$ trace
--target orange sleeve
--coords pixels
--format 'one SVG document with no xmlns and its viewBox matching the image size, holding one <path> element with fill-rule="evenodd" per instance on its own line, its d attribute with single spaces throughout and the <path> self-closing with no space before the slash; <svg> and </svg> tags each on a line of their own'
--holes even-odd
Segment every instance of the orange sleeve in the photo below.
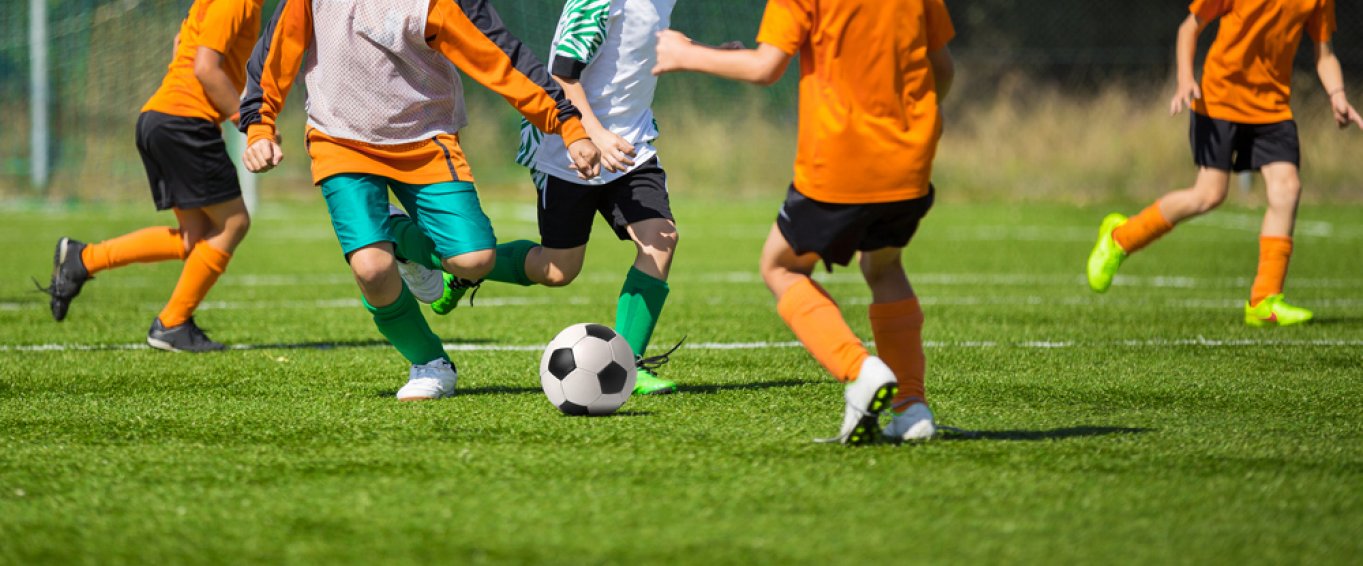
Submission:
<svg viewBox="0 0 1363 566">
<path fill-rule="evenodd" d="M 1323 0 L 1308 21 L 1306 31 L 1316 44 L 1329 42 L 1337 28 L 1335 5 L 1335 0 Z"/>
<path fill-rule="evenodd" d="M 926 28 L 928 51 L 936 51 L 942 49 L 955 37 L 955 30 L 944 0 L 926 0 L 925 5 Z"/>
<path fill-rule="evenodd" d="M 539 130 L 560 135 L 568 145 L 588 137 L 579 120 L 580 111 L 568 101 L 561 88 L 549 75 L 543 64 L 514 36 L 505 28 L 496 12 L 486 0 L 431 0 L 426 32 L 428 44 L 441 53 L 465 74 L 500 95 Z"/>
<path fill-rule="evenodd" d="M 812 28 L 813 18 L 813 9 L 811 0 L 769 0 L 766 6 L 756 42 L 774 46 L 789 55 L 795 55 L 806 42 Z"/>
<path fill-rule="evenodd" d="M 212 0 L 208 5 L 204 13 L 200 15 L 201 22 L 198 37 L 198 45 L 222 53 L 226 53 L 231 42 L 239 33 L 244 24 L 251 19 L 251 0 Z"/>
<path fill-rule="evenodd" d="M 276 133 L 275 123 L 296 78 L 313 35 L 310 0 L 281 0 L 275 14 L 262 33 L 247 64 L 247 85 L 240 109 L 239 128 L 248 135 L 248 145 L 260 139 L 273 138 Z"/>
<path fill-rule="evenodd" d="M 1193 0 L 1189 9 L 1190 13 L 1196 17 L 1201 22 L 1210 22 L 1224 15 L 1230 11 L 1233 0 Z"/>
</svg>

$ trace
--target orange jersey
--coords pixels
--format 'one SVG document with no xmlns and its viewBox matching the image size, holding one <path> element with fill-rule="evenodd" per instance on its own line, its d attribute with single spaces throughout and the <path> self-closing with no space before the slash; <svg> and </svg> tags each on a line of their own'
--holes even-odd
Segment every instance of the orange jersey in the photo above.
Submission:
<svg viewBox="0 0 1363 566">
<path fill-rule="evenodd" d="M 1334 0 L 1194 0 L 1190 7 L 1191 13 L 1203 23 L 1220 18 L 1217 36 L 1205 60 L 1201 85 L 1203 98 L 1195 102 L 1194 110 L 1211 118 L 1247 124 L 1275 123 L 1292 119 L 1290 102 L 1293 62 L 1304 30 L 1317 43 L 1328 42 L 1336 29 Z"/>
<path fill-rule="evenodd" d="M 540 130 L 561 134 L 568 143 L 588 138 L 581 125 L 578 111 L 569 103 L 543 67 L 504 27 L 487 0 L 430 0 L 424 36 L 427 46 L 446 57 L 458 70 L 500 94 Z M 311 127 L 306 135 L 315 183 L 338 173 L 373 174 L 412 184 L 428 184 L 450 181 L 474 181 L 455 131 L 444 132 L 416 142 L 374 143 L 333 136 Z M 242 125 L 248 133 L 248 144 L 276 135 L 275 123 L 300 66 L 306 70 L 305 53 L 315 48 L 313 0 L 283 0 L 261 39 L 264 48 L 257 51 L 250 68 L 247 93 L 242 106 Z M 309 97 L 334 96 L 334 93 L 310 92 Z"/>
<path fill-rule="evenodd" d="M 802 194 L 818 201 L 853 204 L 887 202 L 917 198 L 928 195 L 932 164 L 942 127 L 935 78 L 927 53 L 944 48 L 955 33 L 943 0 L 768 0 L 757 41 L 800 56 L 799 129 L 794 185 Z"/>
<path fill-rule="evenodd" d="M 206 47 L 223 55 L 223 69 L 239 93 L 245 84 L 246 64 L 258 36 L 261 23 L 262 0 L 195 0 L 179 30 L 179 44 L 159 89 L 140 111 L 154 111 L 175 116 L 206 119 L 216 124 L 226 120 L 236 111 L 224 114 L 215 109 L 194 72 L 194 64 L 199 46 Z"/>
</svg>

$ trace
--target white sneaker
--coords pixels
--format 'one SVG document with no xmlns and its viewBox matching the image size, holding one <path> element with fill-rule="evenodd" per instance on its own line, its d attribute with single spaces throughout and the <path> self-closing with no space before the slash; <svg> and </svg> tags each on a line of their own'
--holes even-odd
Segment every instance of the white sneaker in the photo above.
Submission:
<svg viewBox="0 0 1363 566">
<path fill-rule="evenodd" d="M 437 271 L 411 261 L 398 260 L 397 264 L 400 276 L 414 297 L 422 303 L 431 304 L 443 296 L 445 288 L 444 275 L 443 271 Z"/>
<path fill-rule="evenodd" d="M 870 356 L 864 361 L 857 378 L 846 386 L 844 392 L 845 404 L 844 419 L 838 436 L 824 441 L 855 445 L 868 444 L 876 441 L 881 434 L 877 416 L 889 406 L 898 389 L 897 381 L 892 371 L 878 357 Z"/>
<path fill-rule="evenodd" d="M 400 276 L 416 299 L 422 303 L 431 304 L 443 296 L 445 289 L 444 275 L 443 271 L 431 269 L 418 263 L 398 258 L 398 267 Z M 408 216 L 403 210 L 389 203 L 389 217 L 404 217 Z"/>
<path fill-rule="evenodd" d="M 450 362 L 444 359 L 439 359 L 420 365 L 412 365 L 409 374 L 409 381 L 396 393 L 396 398 L 401 401 L 411 401 L 437 399 L 454 395 L 457 378 L 457 370 Z"/>
<path fill-rule="evenodd" d="M 894 416 L 888 427 L 884 429 L 883 434 L 887 440 L 896 441 L 913 441 L 926 440 L 932 438 L 936 432 L 934 416 L 929 407 L 923 402 L 915 402 L 902 413 Z"/>
</svg>

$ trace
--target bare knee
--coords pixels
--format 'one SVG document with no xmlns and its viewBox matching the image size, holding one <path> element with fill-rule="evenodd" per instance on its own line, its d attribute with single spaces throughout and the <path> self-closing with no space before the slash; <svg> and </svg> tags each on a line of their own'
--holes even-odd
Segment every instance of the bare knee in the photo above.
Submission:
<svg viewBox="0 0 1363 566">
<path fill-rule="evenodd" d="M 493 269 L 496 259 L 496 253 L 494 249 L 487 249 L 461 254 L 442 259 L 442 265 L 446 271 L 460 278 L 472 280 L 480 280 L 486 277 Z"/>
<path fill-rule="evenodd" d="M 580 273 L 580 266 L 575 267 L 571 266 L 551 266 L 544 275 L 543 285 L 551 287 L 560 287 L 569 285 L 577 278 Z"/>
<path fill-rule="evenodd" d="M 1201 214 L 1213 210 L 1223 203 L 1227 195 L 1227 188 L 1223 186 L 1200 186 L 1194 187 L 1196 213 Z"/>
<path fill-rule="evenodd" d="M 380 247 L 366 247 L 352 253 L 349 259 L 351 269 L 362 291 L 368 296 L 384 288 L 396 271 L 396 263 L 392 253 Z"/>
</svg>

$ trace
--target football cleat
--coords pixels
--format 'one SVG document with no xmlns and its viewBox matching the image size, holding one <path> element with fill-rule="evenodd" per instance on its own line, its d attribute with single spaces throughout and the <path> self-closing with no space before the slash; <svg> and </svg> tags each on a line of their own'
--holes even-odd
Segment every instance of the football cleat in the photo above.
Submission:
<svg viewBox="0 0 1363 566">
<path fill-rule="evenodd" d="M 81 252 L 86 247 L 86 243 L 64 237 L 58 241 L 54 252 L 53 269 L 49 286 L 45 288 L 35 282 L 39 289 L 49 295 L 51 314 L 57 322 L 65 319 L 71 302 L 80 292 L 84 284 L 92 278 L 81 260 Z"/>
<path fill-rule="evenodd" d="M 1120 266 L 1128 254 L 1113 238 L 1113 231 L 1127 221 L 1126 216 L 1113 212 L 1105 217 L 1100 226 L 1098 240 L 1089 257 L 1087 265 L 1087 277 L 1090 288 L 1095 292 L 1102 293 L 1108 290 Z"/>
<path fill-rule="evenodd" d="M 442 358 L 420 365 L 412 365 L 409 374 L 409 380 L 396 394 L 396 398 L 400 401 L 411 401 L 430 400 L 453 396 L 457 380 L 457 370 L 450 361 Z"/>
<path fill-rule="evenodd" d="M 473 306 L 473 299 L 483 280 L 473 281 L 457 277 L 447 273 L 442 274 L 443 283 L 441 291 L 441 296 L 430 303 L 433 312 L 439 315 L 445 315 L 453 311 L 461 299 L 472 290 L 472 294 L 469 294 L 470 305 Z"/>
<path fill-rule="evenodd" d="M 210 339 L 196 324 L 192 317 L 182 324 L 172 327 L 165 327 L 157 316 L 153 321 L 147 336 L 147 342 L 151 347 L 165 351 L 199 353 L 225 350 L 226 346 Z"/>
<path fill-rule="evenodd" d="M 879 414 L 889 407 L 898 390 L 897 380 L 892 371 L 878 357 L 870 356 L 863 363 L 857 378 L 846 385 L 844 392 L 845 406 L 843 422 L 838 437 L 817 440 L 817 442 L 836 442 L 848 445 L 863 445 L 875 442 L 883 435 L 878 420 Z"/>
<path fill-rule="evenodd" d="M 884 437 L 888 440 L 895 442 L 927 440 L 933 437 L 936 432 L 936 427 L 933 413 L 923 401 L 915 401 L 902 413 L 896 414 L 883 432 Z"/>
<path fill-rule="evenodd" d="M 685 335 L 679 342 L 666 352 L 660 355 L 646 357 L 636 356 L 636 384 L 633 390 L 633 394 L 652 395 L 658 395 L 674 393 L 678 390 L 675 382 L 657 377 L 655 370 L 670 361 L 670 355 L 680 348 L 686 339 Z"/>
<path fill-rule="evenodd" d="M 1246 324 L 1252 327 L 1264 327 L 1287 326 L 1302 324 L 1311 320 L 1314 316 L 1312 311 L 1285 303 L 1283 294 L 1279 293 L 1268 297 L 1260 301 L 1258 305 L 1252 306 L 1247 302 L 1244 309 L 1244 319 Z"/>
</svg>

